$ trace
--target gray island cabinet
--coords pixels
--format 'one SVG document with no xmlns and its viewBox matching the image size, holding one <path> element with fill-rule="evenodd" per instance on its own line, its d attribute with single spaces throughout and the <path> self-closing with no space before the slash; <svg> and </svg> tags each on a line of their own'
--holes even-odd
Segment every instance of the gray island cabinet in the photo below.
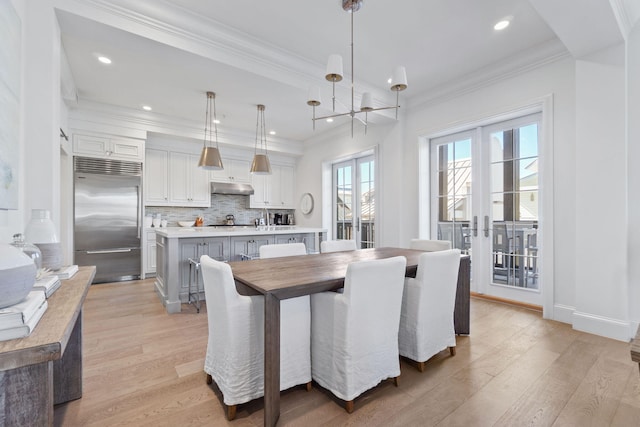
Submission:
<svg viewBox="0 0 640 427">
<path fill-rule="evenodd" d="M 267 244 L 304 242 L 308 253 L 316 252 L 326 235 L 326 230 L 314 228 L 296 227 L 275 227 L 257 228 L 249 227 L 230 227 L 160 228 L 156 230 L 156 270 L 155 290 L 168 313 L 176 313 L 181 311 L 181 304 L 189 301 L 189 259 L 198 260 L 204 254 L 221 261 L 236 261 L 257 256 L 260 246 Z M 200 275 L 198 282 L 200 299 L 204 299 L 203 283 Z M 191 290 L 195 293 L 195 281 Z"/>
</svg>

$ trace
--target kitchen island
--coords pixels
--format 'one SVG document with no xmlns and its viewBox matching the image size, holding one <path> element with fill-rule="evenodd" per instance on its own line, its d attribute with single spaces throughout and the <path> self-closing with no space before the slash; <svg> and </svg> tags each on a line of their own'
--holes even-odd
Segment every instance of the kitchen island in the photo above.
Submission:
<svg viewBox="0 0 640 427">
<path fill-rule="evenodd" d="M 260 246 L 267 244 L 293 243 L 300 242 L 306 245 L 308 253 L 319 252 L 320 243 L 326 236 L 326 229 L 291 226 L 265 226 L 257 227 L 237 226 L 233 227 L 172 227 L 155 229 L 156 235 L 156 271 L 155 290 L 168 313 L 176 313 L 181 311 L 181 304 L 189 301 L 190 267 L 189 259 L 197 260 L 205 254 L 219 261 L 237 261 L 257 257 Z M 204 291 L 202 280 L 198 280 L 197 298 L 204 300 Z M 192 293 L 195 293 L 195 280 L 192 284 Z"/>
</svg>

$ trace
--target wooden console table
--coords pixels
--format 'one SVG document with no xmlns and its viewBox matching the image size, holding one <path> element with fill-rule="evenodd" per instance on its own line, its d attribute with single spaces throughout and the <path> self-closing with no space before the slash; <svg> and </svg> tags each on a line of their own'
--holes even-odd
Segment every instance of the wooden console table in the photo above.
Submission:
<svg viewBox="0 0 640 427">
<path fill-rule="evenodd" d="M 48 299 L 48 308 L 30 336 L 23 338 L 0 342 L 0 421 L 7 426 L 29 425 L 48 426 L 53 425 L 53 405 L 80 398 L 82 393 L 82 307 L 90 285 L 95 275 L 96 267 L 83 267 L 70 279 L 62 281 L 60 288 Z"/>
</svg>

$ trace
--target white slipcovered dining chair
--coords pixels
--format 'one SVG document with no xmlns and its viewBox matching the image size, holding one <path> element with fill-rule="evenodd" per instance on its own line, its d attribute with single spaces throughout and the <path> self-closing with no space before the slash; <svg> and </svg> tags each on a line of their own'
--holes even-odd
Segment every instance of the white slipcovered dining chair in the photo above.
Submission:
<svg viewBox="0 0 640 427">
<path fill-rule="evenodd" d="M 410 249 L 420 250 L 429 252 L 449 250 L 451 249 L 451 242 L 447 240 L 434 240 L 416 239 L 412 239 L 410 243 Z"/>
<path fill-rule="evenodd" d="M 215 381 L 223 396 L 223 400 L 227 408 L 227 417 L 230 421 L 235 418 L 237 405 L 264 396 L 264 296 L 245 296 L 238 294 L 231 269 L 228 264 L 214 260 L 207 255 L 203 255 L 200 260 L 206 300 L 209 334 L 204 369 L 207 374 L 207 384 Z M 280 389 L 284 390 L 303 383 L 309 391 L 311 385 L 309 303 L 307 299 L 306 310 L 282 304 L 281 310 L 280 373 Z"/>
<path fill-rule="evenodd" d="M 357 248 L 355 240 L 328 240 L 320 242 L 320 253 L 336 252 L 345 251 L 350 251 L 357 250 Z"/>
<path fill-rule="evenodd" d="M 307 255 L 305 243 L 286 243 L 284 244 L 276 244 L 262 245 L 259 249 L 259 258 L 270 258 L 290 256 Z"/>
<path fill-rule="evenodd" d="M 460 256 L 460 249 L 451 249 L 445 251 L 427 252 L 419 256 L 416 278 L 405 278 L 399 334 L 399 351 L 401 355 L 417 362 L 419 371 L 424 371 L 424 363 L 434 355 L 448 347 L 451 355 L 455 355 L 456 340 L 454 326 L 454 311 Z"/>
<path fill-rule="evenodd" d="M 347 269 L 344 284 L 344 293 L 326 292 L 312 294 L 312 377 L 319 384 L 346 402 L 345 408 L 349 413 L 353 411 L 353 400 L 365 391 L 374 387 L 383 380 L 393 377 L 396 387 L 400 369 L 398 346 L 398 333 L 406 260 L 403 256 L 377 260 L 358 261 L 350 264 Z"/>
</svg>

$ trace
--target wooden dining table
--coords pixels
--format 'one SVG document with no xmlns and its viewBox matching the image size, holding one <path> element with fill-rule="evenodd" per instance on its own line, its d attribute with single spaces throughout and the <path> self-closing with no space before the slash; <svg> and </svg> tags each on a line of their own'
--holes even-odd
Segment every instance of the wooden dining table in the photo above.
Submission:
<svg viewBox="0 0 640 427">
<path fill-rule="evenodd" d="M 345 275 L 349 264 L 358 261 L 382 259 L 397 256 L 403 256 L 407 259 L 406 276 L 415 277 L 419 258 L 423 251 L 400 248 L 384 247 L 351 251 L 339 252 L 233 262 L 229 263 L 232 269 L 238 292 L 245 295 L 263 295 L 265 307 L 264 338 L 264 426 L 275 426 L 280 414 L 280 300 L 326 291 L 336 290 L 344 286 Z M 454 317 L 457 334 L 469 334 L 469 324 L 470 258 L 464 254 L 461 259 Z"/>
</svg>

